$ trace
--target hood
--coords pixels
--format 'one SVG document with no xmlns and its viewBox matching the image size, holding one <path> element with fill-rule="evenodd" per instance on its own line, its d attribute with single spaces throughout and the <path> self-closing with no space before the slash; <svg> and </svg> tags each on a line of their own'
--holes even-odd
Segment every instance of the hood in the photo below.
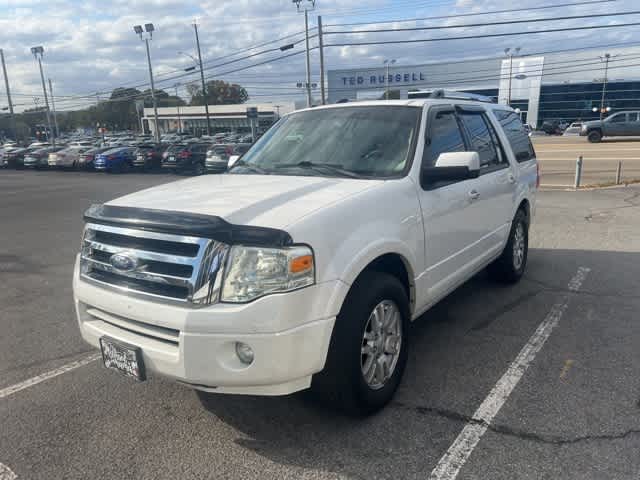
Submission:
<svg viewBox="0 0 640 480">
<path fill-rule="evenodd" d="M 218 216 L 233 224 L 261 226 L 282 229 L 318 209 L 384 183 L 379 180 L 293 176 L 225 174 L 201 176 L 162 185 L 128 195 L 106 203 L 110 205 L 176 211 Z"/>
<path fill-rule="evenodd" d="M 600 120 L 594 120 L 590 121 L 582 122 L 582 126 L 584 126 L 580 128 L 588 127 L 597 126 L 601 125 L 602 121 Z"/>
</svg>

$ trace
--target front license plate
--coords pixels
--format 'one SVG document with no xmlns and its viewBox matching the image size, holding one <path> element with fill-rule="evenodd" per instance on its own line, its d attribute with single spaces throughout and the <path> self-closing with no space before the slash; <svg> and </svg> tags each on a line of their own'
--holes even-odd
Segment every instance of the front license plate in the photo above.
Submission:
<svg viewBox="0 0 640 480">
<path fill-rule="evenodd" d="M 101 337 L 100 340 L 103 362 L 105 367 L 116 370 L 125 375 L 133 378 L 139 381 L 144 381 L 146 378 L 142 356 L 142 352 L 140 348 L 106 337 Z"/>
</svg>

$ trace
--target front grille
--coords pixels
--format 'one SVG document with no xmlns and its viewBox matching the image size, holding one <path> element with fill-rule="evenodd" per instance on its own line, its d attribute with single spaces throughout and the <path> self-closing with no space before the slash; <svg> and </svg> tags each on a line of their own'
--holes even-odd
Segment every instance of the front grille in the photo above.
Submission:
<svg viewBox="0 0 640 480">
<path fill-rule="evenodd" d="M 86 225 L 82 244 L 81 265 L 81 276 L 86 280 L 136 296 L 141 296 L 181 303 L 190 306 L 202 306 L 217 302 L 221 281 L 221 272 L 228 249 L 227 245 L 210 239 L 161 233 L 107 225 L 90 223 Z M 116 260 L 125 261 L 124 266 Z"/>
</svg>

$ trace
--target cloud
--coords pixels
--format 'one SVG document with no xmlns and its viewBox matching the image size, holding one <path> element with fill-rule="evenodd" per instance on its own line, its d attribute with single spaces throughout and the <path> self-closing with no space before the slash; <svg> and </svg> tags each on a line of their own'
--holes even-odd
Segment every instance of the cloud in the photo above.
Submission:
<svg viewBox="0 0 640 480">
<path fill-rule="evenodd" d="M 179 82 L 183 94 L 187 83 L 199 80 L 197 74 L 185 74 L 183 69 L 193 65 L 193 61 L 178 52 L 196 55 L 193 21 L 197 18 L 203 55 L 207 66 L 223 64 L 239 57 L 223 58 L 247 47 L 301 32 L 304 26 L 303 15 L 297 13 L 290 0 L 203 0 L 197 3 L 180 0 L 5 0 L 0 8 L 0 44 L 4 48 L 15 103 L 22 109 L 33 105 L 33 97 L 42 95 L 38 68 L 28 48 L 37 44 L 45 47 L 44 66 L 46 75 L 54 81 L 60 109 L 90 104 L 98 91 L 105 97 L 114 88 L 120 86 L 144 86 L 148 81 L 145 47 L 132 30 L 133 25 L 153 22 L 156 27 L 150 49 L 159 88 L 169 88 Z M 333 69 L 381 65 L 384 58 L 395 58 L 401 66 L 434 61 L 500 55 L 504 47 L 523 46 L 522 53 L 633 40 L 632 28 L 607 30 L 441 42 L 360 46 L 327 48 L 325 54 L 327 67 Z M 310 15 L 311 25 L 315 26 L 317 13 L 323 15 L 326 31 L 364 27 L 331 27 L 332 24 L 436 16 L 506 9 L 513 5 L 498 1 L 466 0 L 437 1 L 373 0 L 366 5 L 350 4 L 337 0 L 322 0 Z M 305 94 L 296 88 L 296 82 L 304 81 L 305 71 L 304 55 L 300 55 L 228 75 L 223 78 L 246 85 L 254 100 L 303 98 Z M 468 28 L 434 31 L 359 33 L 355 35 L 326 35 L 325 44 L 375 40 L 412 39 L 466 35 L 499 31 L 533 31 L 544 28 L 612 22 L 633 21 L 636 17 L 614 19 L 594 19 L 496 27 Z M 531 18 L 604 11 L 607 5 L 590 6 L 387 24 L 376 26 L 382 28 L 470 23 L 519 18 Z M 208 76 L 304 50 L 303 41 L 287 52 L 277 51 L 206 71 Z M 303 39 L 301 34 L 248 52 L 253 53 Z M 617 11 L 631 10 L 635 0 L 620 0 L 614 3 Z M 312 53 L 313 81 L 319 79 L 318 53 L 316 49 Z M 519 8 L 541 6 L 537 0 L 521 0 Z M 4 87 L 0 82 L 0 104 L 4 104 Z M 66 98 L 75 95 L 89 98 Z M 312 47 L 318 41 L 312 37 Z"/>
</svg>

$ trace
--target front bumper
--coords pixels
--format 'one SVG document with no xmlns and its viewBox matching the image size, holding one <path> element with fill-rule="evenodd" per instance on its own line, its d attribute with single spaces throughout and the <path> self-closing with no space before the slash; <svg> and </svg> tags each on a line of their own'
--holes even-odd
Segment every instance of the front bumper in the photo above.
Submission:
<svg viewBox="0 0 640 480">
<path fill-rule="evenodd" d="M 285 294 L 267 296 L 247 304 L 217 304 L 204 308 L 196 309 L 133 298 L 92 284 L 79 278 L 77 261 L 74 276 L 74 300 L 81 334 L 88 343 L 98 348 L 100 336 L 108 336 L 141 348 L 145 367 L 149 370 L 201 390 L 224 393 L 263 395 L 284 395 L 310 387 L 312 375 L 324 367 L 335 316 L 329 309 L 330 299 L 347 286 L 341 282 L 328 282 Z M 248 366 L 240 362 L 235 353 L 235 342 L 244 342 L 252 347 L 256 359 Z"/>
<path fill-rule="evenodd" d="M 228 163 L 228 161 L 213 161 L 207 160 L 206 162 L 205 160 L 205 165 L 206 171 L 213 172 L 223 172 L 227 171 Z"/>
</svg>

